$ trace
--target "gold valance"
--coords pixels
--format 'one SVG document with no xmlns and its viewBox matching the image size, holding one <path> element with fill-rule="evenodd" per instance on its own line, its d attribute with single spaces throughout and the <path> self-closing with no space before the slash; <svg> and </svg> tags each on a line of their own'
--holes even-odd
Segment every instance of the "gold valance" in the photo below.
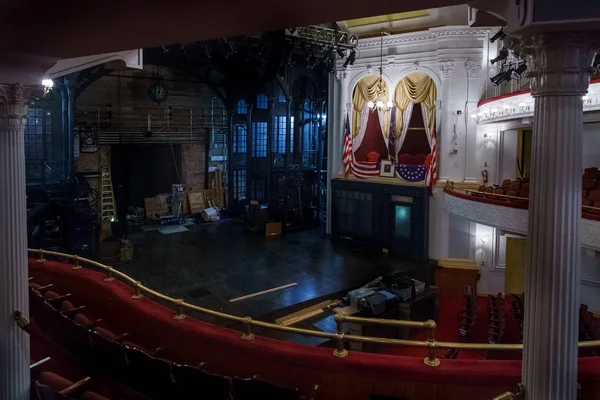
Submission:
<svg viewBox="0 0 600 400">
<path fill-rule="evenodd" d="M 423 103 L 429 111 L 429 127 L 433 130 L 435 122 L 435 103 L 437 96 L 437 89 L 435 83 L 427 74 L 420 72 L 415 72 L 408 75 L 401 80 L 396 87 L 394 100 L 398 111 L 395 118 L 396 126 L 396 132 L 402 132 L 403 121 L 402 116 L 404 111 L 408 106 L 410 102 L 415 103 Z"/>
<path fill-rule="evenodd" d="M 356 136 L 360 129 L 361 122 L 361 113 L 366 103 L 370 101 L 375 102 L 380 99 L 379 96 L 379 81 L 380 77 L 376 75 L 370 75 L 361 79 L 357 84 L 354 90 L 353 97 L 352 124 L 352 137 Z M 387 103 L 388 97 L 388 88 L 386 82 L 382 80 L 381 85 L 381 100 Z M 389 125 L 389 112 L 386 112 L 384 118 L 384 135 L 387 136 Z"/>
</svg>

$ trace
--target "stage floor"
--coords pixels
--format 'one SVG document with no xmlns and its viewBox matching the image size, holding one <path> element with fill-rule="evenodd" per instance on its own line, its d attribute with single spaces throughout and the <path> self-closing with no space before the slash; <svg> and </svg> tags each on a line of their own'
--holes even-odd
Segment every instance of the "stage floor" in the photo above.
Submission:
<svg viewBox="0 0 600 400">
<path fill-rule="evenodd" d="M 154 231 L 138 231 L 130 235 L 134 249 L 134 260 L 116 267 L 152 288 L 176 298 L 181 298 L 196 305 L 237 315 L 270 320 L 284 307 L 287 314 L 303 308 L 313 300 L 355 287 L 360 286 L 384 273 L 415 269 L 417 265 L 359 249 L 352 249 L 348 244 L 334 243 L 324 233 L 322 229 L 305 230 L 267 239 L 261 234 L 244 231 L 242 220 L 231 220 L 225 222 L 206 225 L 187 226 L 188 231 L 167 235 Z M 233 303 L 229 299 L 297 282 L 296 286 Z M 230 323 L 214 317 L 195 315 L 194 316 L 226 327 Z"/>
</svg>

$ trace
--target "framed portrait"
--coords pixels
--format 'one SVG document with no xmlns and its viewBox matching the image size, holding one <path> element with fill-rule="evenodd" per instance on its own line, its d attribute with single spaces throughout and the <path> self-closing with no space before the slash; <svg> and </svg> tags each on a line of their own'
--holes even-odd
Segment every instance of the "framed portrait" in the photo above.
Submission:
<svg viewBox="0 0 600 400">
<path fill-rule="evenodd" d="M 383 177 L 394 177 L 395 175 L 395 166 L 392 160 L 381 160 L 380 165 L 380 176 Z"/>
</svg>

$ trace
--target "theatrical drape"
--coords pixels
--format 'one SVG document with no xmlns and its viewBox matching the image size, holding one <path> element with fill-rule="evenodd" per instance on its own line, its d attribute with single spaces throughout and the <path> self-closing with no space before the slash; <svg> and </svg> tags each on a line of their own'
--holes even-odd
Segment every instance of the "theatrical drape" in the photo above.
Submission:
<svg viewBox="0 0 600 400">
<path fill-rule="evenodd" d="M 411 115 L 411 112 L 406 112 L 412 104 L 421 103 L 424 117 L 428 120 L 425 123 L 428 142 L 431 146 L 431 133 L 434 127 L 436 111 L 435 102 L 437 95 L 437 89 L 433 80 L 427 74 L 420 72 L 414 72 L 403 78 L 398 84 L 395 91 L 394 101 L 399 112 L 396 113 L 396 132 L 403 133 L 396 138 L 397 144 L 395 147 L 397 155 L 400 150 L 406 134 Z"/>
<path fill-rule="evenodd" d="M 358 82 L 354 90 L 353 96 L 352 127 L 353 147 L 354 151 L 358 150 L 362 143 L 366 129 L 368 118 L 372 113 L 377 112 L 381 126 L 381 131 L 383 138 L 387 145 L 388 138 L 390 111 L 375 111 L 368 108 L 367 104 L 370 100 L 375 103 L 380 99 L 387 103 L 388 95 L 388 89 L 385 81 L 381 83 L 382 92 L 379 98 L 379 76 L 371 75 L 363 78 Z"/>
</svg>

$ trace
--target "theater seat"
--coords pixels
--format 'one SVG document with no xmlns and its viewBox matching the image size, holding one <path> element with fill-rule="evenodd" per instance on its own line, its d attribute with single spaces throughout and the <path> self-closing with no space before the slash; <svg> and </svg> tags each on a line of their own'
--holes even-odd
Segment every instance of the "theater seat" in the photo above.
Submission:
<svg viewBox="0 0 600 400">
<path fill-rule="evenodd" d="M 583 177 L 585 178 L 582 178 L 582 189 L 584 190 L 588 190 L 592 189 L 596 187 L 596 182 L 598 182 L 594 179 L 588 178 Z"/>
<path fill-rule="evenodd" d="M 411 159 L 411 155 L 409 154 L 400 154 L 398 158 L 398 163 L 401 164 L 409 164 L 409 163 Z"/>
<path fill-rule="evenodd" d="M 583 178 L 585 178 L 596 179 L 600 177 L 600 170 L 596 167 L 585 168 L 584 171 Z"/>
<path fill-rule="evenodd" d="M 509 188 L 512 190 L 519 190 L 521 187 L 521 182 L 519 181 L 512 181 Z"/>
<path fill-rule="evenodd" d="M 512 183 L 510 179 L 505 179 L 502 184 L 501 187 L 506 190 L 506 189 L 510 189 Z"/>
</svg>

